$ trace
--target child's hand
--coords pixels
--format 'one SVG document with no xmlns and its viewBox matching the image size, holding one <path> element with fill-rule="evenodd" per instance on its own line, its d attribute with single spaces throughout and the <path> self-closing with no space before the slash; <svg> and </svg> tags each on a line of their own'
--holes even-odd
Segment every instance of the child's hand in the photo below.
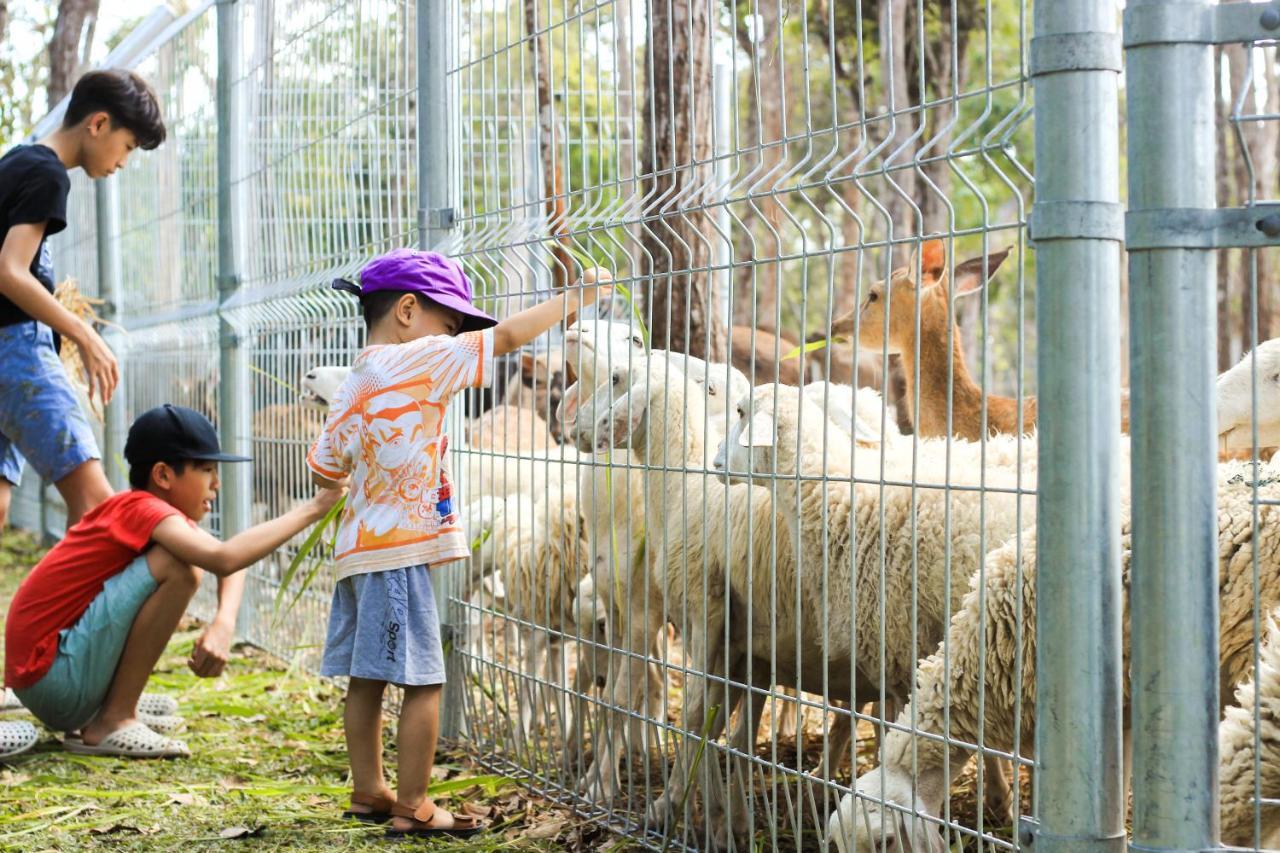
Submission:
<svg viewBox="0 0 1280 853">
<path fill-rule="evenodd" d="M 594 303 L 599 297 L 610 294 L 611 288 L 604 284 L 596 284 L 600 282 L 612 282 L 612 276 L 610 272 L 600 267 L 591 267 L 583 270 L 579 281 L 567 288 L 568 313 L 573 314 Z"/>
<path fill-rule="evenodd" d="M 313 511 L 317 520 L 322 518 L 348 493 L 347 480 L 343 479 L 339 488 L 318 488 L 316 493 L 311 502 Z"/>
</svg>

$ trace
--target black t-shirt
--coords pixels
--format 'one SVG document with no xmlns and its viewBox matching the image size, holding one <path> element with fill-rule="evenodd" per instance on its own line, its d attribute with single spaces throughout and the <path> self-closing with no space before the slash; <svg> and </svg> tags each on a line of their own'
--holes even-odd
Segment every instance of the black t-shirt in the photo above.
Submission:
<svg viewBox="0 0 1280 853">
<path fill-rule="evenodd" d="M 70 183 L 67 170 L 53 150 L 44 145 L 17 145 L 0 158 L 0 246 L 10 229 L 18 225 L 45 222 L 45 236 L 31 262 L 30 271 L 52 294 L 54 288 L 54 273 L 46 238 L 66 228 L 66 209 Z M 4 296 L 0 294 L 0 327 L 32 319 Z"/>
</svg>

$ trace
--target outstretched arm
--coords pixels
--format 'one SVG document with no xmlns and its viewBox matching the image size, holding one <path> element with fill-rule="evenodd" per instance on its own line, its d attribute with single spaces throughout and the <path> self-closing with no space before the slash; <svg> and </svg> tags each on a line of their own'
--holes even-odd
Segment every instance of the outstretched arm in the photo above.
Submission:
<svg viewBox="0 0 1280 853">
<path fill-rule="evenodd" d="M 607 282 L 611 281 L 611 274 L 598 267 L 584 269 L 581 279 L 562 293 L 546 301 L 504 319 L 494 328 L 494 356 L 512 352 L 534 339 L 552 327 L 564 317 L 571 319 L 581 309 L 595 302 L 603 293 L 608 291 Z"/>
</svg>

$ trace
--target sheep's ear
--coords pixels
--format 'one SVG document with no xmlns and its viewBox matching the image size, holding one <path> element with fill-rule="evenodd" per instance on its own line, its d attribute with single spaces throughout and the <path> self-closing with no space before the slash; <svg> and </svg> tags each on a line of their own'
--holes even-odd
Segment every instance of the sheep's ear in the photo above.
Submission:
<svg viewBox="0 0 1280 853">
<path fill-rule="evenodd" d="M 772 447 L 775 443 L 776 424 L 771 414 L 761 412 L 752 415 L 748 425 L 744 428 L 739 437 L 739 444 L 743 447 Z"/>
<path fill-rule="evenodd" d="M 557 407 L 555 415 L 557 420 L 564 426 L 571 424 L 576 416 L 580 403 L 580 388 L 578 383 L 574 382 L 565 391 Z"/>
<path fill-rule="evenodd" d="M 536 377 L 538 370 L 538 364 L 533 354 L 523 351 L 520 355 L 520 368 L 522 377 L 527 381 L 532 382 Z"/>
<path fill-rule="evenodd" d="M 983 275 L 984 258 L 980 257 L 969 259 L 956 266 L 953 292 L 958 295 L 978 290 L 993 277 L 1000 266 L 1012 250 L 1012 245 L 999 252 L 991 253 L 986 256 L 986 276 Z"/>
</svg>

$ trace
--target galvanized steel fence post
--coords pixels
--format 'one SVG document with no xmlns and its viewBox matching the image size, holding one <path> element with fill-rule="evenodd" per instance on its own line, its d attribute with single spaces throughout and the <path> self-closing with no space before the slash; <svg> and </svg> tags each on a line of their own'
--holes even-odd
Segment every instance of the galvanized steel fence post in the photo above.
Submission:
<svg viewBox="0 0 1280 853">
<path fill-rule="evenodd" d="M 216 85 L 217 145 L 218 297 L 223 305 L 240 287 L 241 256 L 243 249 L 244 206 L 237 197 L 244 189 L 237 183 L 241 175 L 244 127 L 237 84 L 240 67 L 242 6 L 235 0 L 217 0 L 217 81 Z M 248 379 L 248 350 L 238 330 L 219 311 L 219 386 L 218 403 L 220 439 L 225 452 L 249 455 L 251 388 Z M 252 479 L 249 464 L 221 465 L 221 535 L 227 538 L 249 527 Z"/>
<path fill-rule="evenodd" d="M 1215 362 L 1216 318 L 1216 256 L 1207 244 L 1191 249 L 1164 230 L 1179 214 L 1215 208 L 1215 108 L 1213 48 L 1201 26 L 1209 22 L 1213 7 L 1199 3 L 1132 0 L 1124 16 L 1128 81 L 1130 314 L 1132 471 L 1131 664 L 1133 752 L 1133 850 L 1200 850 L 1216 845 L 1218 833 L 1217 759 L 1218 675 Z"/>
<path fill-rule="evenodd" d="M 99 295 L 105 302 L 103 316 L 117 324 L 122 323 L 121 308 L 123 304 L 121 291 L 122 273 L 119 228 L 119 195 L 117 177 L 112 176 L 98 180 L 95 185 L 96 236 L 99 278 Z M 127 468 L 124 463 L 123 452 L 128 426 L 126 389 L 128 384 L 122 380 L 105 412 L 103 459 L 106 475 L 115 489 L 127 488 Z M 118 360 L 123 364 L 126 339 L 113 328 L 109 328 L 106 333 L 107 340 Z"/>
<path fill-rule="evenodd" d="M 1125 844 L 1121 751 L 1121 651 L 1118 490 L 1120 466 L 1119 348 L 1120 248 L 1123 224 L 1119 193 L 1118 92 L 1120 53 L 1115 4 L 1106 0 L 1050 0 L 1035 4 L 1031 62 L 1036 102 L 1036 199 L 1029 228 L 1037 250 L 1036 310 L 1039 360 L 1039 486 L 1037 520 L 1037 803 L 1034 842 L 1037 851 L 1122 851 Z"/>
<path fill-rule="evenodd" d="M 448 87 L 453 8 L 450 0 L 416 0 L 417 88 L 417 121 L 419 206 L 418 213 L 418 243 L 420 249 L 439 249 L 449 238 L 454 229 L 455 179 L 451 169 L 451 121 Z M 463 659 L 456 651 L 458 628 L 450 601 L 463 593 L 465 572 L 462 564 L 455 563 L 432 572 L 433 587 L 437 601 L 448 679 L 442 706 L 440 734 L 446 737 L 458 737 L 462 732 L 462 710 L 466 678 Z M 459 423 L 460 419 L 454 411 L 450 422 Z M 461 511 L 456 494 L 455 506 Z"/>
</svg>

